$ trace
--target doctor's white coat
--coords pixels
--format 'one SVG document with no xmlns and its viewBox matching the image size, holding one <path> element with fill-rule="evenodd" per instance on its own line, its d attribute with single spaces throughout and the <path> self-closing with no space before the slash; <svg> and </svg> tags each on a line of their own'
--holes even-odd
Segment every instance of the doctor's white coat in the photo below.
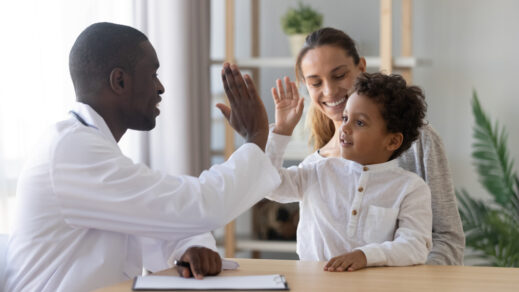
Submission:
<svg viewBox="0 0 519 292">
<path fill-rule="evenodd" d="M 129 279 L 141 273 L 142 266 L 153 271 L 168 268 L 174 259 L 178 259 L 190 245 L 201 245 L 215 249 L 214 237 L 208 232 L 225 224 L 250 207 L 279 185 L 280 179 L 278 173 L 262 150 L 254 144 L 246 144 L 236 151 L 228 161 L 203 172 L 200 177 L 172 176 L 152 170 L 141 164 L 136 164 L 123 155 L 104 120 L 88 105 L 78 103 L 75 111 L 89 126 L 84 125 L 74 117 L 56 124 L 40 143 L 38 150 L 25 166 L 19 181 L 17 193 L 17 213 L 13 232 L 8 243 L 6 291 L 87 291 Z"/>
</svg>

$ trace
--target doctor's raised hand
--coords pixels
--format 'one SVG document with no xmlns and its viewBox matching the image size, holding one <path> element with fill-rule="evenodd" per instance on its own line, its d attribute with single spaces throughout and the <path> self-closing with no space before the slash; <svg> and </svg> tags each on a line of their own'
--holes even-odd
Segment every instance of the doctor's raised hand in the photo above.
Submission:
<svg viewBox="0 0 519 292">
<path fill-rule="evenodd" d="M 220 103 L 217 106 L 233 128 L 248 142 L 256 144 L 264 151 L 268 135 L 268 119 L 266 111 L 262 101 L 257 93 L 255 86 L 250 76 L 246 74 L 243 77 L 237 66 L 233 64 L 225 63 L 222 70 L 222 80 L 225 91 L 230 103 L 230 107 Z"/>
</svg>

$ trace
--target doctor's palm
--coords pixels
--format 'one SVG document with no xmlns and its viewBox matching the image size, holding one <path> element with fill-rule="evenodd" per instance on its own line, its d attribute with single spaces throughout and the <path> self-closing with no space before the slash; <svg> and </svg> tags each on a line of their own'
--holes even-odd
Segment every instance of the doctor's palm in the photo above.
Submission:
<svg viewBox="0 0 519 292">
<path fill-rule="evenodd" d="M 230 108 L 223 104 L 216 104 L 234 129 L 248 142 L 255 143 L 264 151 L 268 135 L 268 118 L 262 101 L 257 93 L 253 82 L 249 75 L 242 76 L 238 68 L 234 65 L 231 66 L 226 63 L 222 71 L 222 79 L 223 85 L 231 106 Z"/>
</svg>

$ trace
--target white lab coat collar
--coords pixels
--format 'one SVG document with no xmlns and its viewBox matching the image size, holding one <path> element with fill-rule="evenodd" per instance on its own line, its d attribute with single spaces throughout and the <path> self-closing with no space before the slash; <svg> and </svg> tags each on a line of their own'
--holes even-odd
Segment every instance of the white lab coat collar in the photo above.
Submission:
<svg viewBox="0 0 519 292">
<path fill-rule="evenodd" d="M 76 102 L 72 110 L 81 117 L 89 126 L 94 128 L 100 131 L 103 136 L 117 145 L 117 142 L 114 137 L 108 126 L 102 117 L 90 106 L 86 104 L 80 102 Z"/>
</svg>

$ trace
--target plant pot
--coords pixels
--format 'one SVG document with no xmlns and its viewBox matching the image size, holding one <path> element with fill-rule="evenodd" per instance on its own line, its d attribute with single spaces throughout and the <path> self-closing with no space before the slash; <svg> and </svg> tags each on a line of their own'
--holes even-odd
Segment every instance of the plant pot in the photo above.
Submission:
<svg viewBox="0 0 519 292">
<path fill-rule="evenodd" d="M 294 58 L 296 58 L 303 46 L 304 45 L 307 34 L 295 34 L 287 36 L 289 37 L 289 38 L 291 53 Z"/>
</svg>

